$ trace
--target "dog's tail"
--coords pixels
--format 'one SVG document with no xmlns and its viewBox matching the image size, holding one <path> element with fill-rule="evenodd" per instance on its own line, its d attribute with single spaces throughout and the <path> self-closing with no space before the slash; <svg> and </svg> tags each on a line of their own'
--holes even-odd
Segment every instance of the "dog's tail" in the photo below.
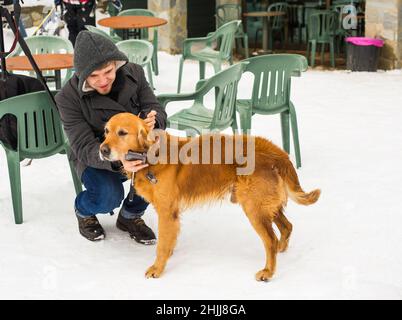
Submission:
<svg viewBox="0 0 402 320">
<path fill-rule="evenodd" d="M 316 189 L 306 194 L 301 187 L 299 181 L 296 171 L 293 165 L 289 159 L 280 159 L 275 166 L 278 170 L 279 174 L 284 181 L 290 198 L 297 203 L 303 205 L 309 205 L 315 203 L 318 199 L 320 195 L 321 191 L 320 189 Z"/>
</svg>

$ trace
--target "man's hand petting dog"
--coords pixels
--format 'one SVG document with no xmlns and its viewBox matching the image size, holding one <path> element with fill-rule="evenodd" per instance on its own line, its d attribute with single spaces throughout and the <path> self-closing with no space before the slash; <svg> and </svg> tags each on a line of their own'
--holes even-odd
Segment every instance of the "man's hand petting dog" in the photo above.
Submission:
<svg viewBox="0 0 402 320">
<path fill-rule="evenodd" d="M 144 120 L 146 124 L 150 130 L 154 129 L 156 123 L 156 119 L 155 117 L 157 113 L 156 111 L 152 110 L 151 111 Z"/>
<path fill-rule="evenodd" d="M 124 169 L 128 172 L 137 172 L 142 169 L 149 166 L 147 165 L 149 164 L 143 164 L 141 160 L 128 161 L 124 159 L 120 159 L 121 163 L 122 162 Z"/>
</svg>

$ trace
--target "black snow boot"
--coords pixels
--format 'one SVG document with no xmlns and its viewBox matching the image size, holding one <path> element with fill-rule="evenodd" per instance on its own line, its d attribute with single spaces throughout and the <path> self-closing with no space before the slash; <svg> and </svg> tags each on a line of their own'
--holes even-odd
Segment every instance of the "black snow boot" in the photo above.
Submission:
<svg viewBox="0 0 402 320">
<path fill-rule="evenodd" d="M 103 240 L 105 237 L 105 233 L 96 216 L 82 217 L 81 216 L 77 214 L 77 209 L 76 212 L 76 216 L 78 220 L 79 231 L 82 236 L 91 241 L 96 241 Z"/>
<path fill-rule="evenodd" d="M 117 228 L 121 230 L 129 233 L 131 238 L 138 242 L 142 244 L 148 245 L 152 245 L 156 243 L 156 238 L 154 232 L 147 226 L 142 218 L 127 219 L 123 217 L 120 211 L 116 224 Z"/>
</svg>

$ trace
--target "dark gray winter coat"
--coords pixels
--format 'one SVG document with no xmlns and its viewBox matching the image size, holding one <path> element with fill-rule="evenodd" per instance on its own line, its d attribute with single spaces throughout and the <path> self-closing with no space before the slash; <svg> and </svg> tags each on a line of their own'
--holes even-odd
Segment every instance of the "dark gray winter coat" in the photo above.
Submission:
<svg viewBox="0 0 402 320">
<path fill-rule="evenodd" d="M 119 169 L 114 165 L 109 162 L 100 160 L 99 155 L 99 148 L 104 136 L 104 127 L 106 123 L 113 115 L 123 112 L 131 112 L 137 116 L 141 110 L 147 115 L 152 109 L 157 112 L 156 119 L 157 123 L 155 127 L 165 129 L 166 125 L 166 113 L 161 107 L 145 78 L 144 72 L 142 67 L 136 64 L 128 63 L 120 68 L 116 77 L 124 77 L 124 84 L 117 97 L 117 102 L 107 96 L 103 96 L 94 91 L 84 92 L 78 88 L 79 78 L 75 74 L 56 96 L 56 100 L 63 125 L 71 146 L 72 152 L 70 156 L 74 163 L 78 174 L 81 178 L 82 173 L 86 167 L 90 167 L 115 171 Z"/>
</svg>

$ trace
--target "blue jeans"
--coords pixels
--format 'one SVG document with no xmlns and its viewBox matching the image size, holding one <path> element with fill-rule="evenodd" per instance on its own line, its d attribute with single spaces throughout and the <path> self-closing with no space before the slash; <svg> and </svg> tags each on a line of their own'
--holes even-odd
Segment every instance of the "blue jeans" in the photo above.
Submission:
<svg viewBox="0 0 402 320">
<path fill-rule="evenodd" d="M 77 196 L 75 200 L 75 206 L 78 211 L 80 216 L 91 216 L 100 213 L 109 213 L 119 207 L 124 197 L 124 193 L 123 182 L 128 179 L 120 173 L 88 167 L 83 172 L 81 179 L 86 189 Z M 141 217 L 149 204 L 141 197 L 135 194 L 133 200 L 129 202 L 128 195 L 124 201 L 121 212 L 124 218 L 131 219 Z"/>
</svg>

